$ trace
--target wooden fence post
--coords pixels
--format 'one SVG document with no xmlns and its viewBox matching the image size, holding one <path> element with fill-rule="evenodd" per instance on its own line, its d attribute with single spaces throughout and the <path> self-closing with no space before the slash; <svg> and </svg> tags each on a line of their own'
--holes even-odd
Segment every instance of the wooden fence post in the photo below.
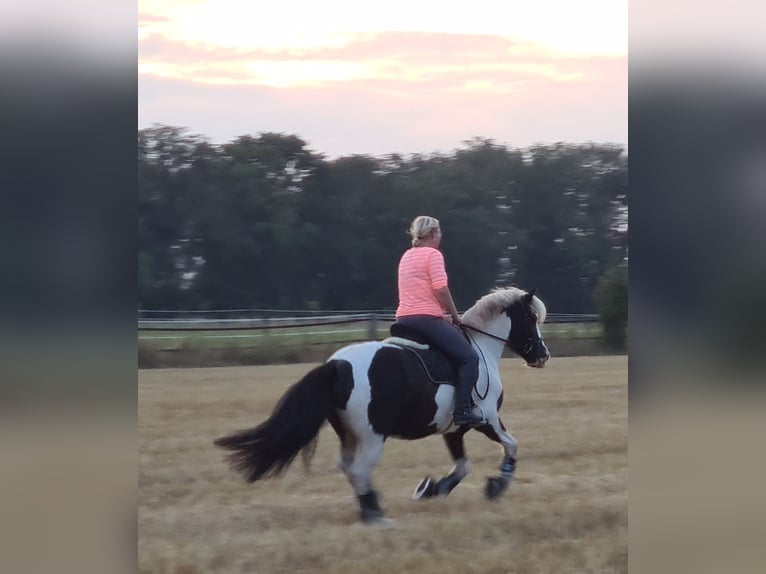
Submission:
<svg viewBox="0 0 766 574">
<path fill-rule="evenodd" d="M 376 316 L 373 314 L 369 316 L 368 325 L 368 329 L 367 336 L 369 340 L 377 340 L 378 336 L 377 331 L 377 321 Z"/>
</svg>

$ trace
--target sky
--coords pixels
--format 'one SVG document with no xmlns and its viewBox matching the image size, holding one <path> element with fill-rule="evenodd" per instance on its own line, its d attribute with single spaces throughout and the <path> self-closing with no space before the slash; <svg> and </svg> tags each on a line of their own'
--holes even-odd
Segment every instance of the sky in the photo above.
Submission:
<svg viewBox="0 0 766 574">
<path fill-rule="evenodd" d="M 182 126 L 219 144 L 243 135 L 270 131 L 297 134 L 314 150 L 330 157 L 354 154 L 422 153 L 449 152 L 476 136 L 517 148 L 562 141 L 628 144 L 628 0 L 473 0 L 467 4 L 428 0 L 389 0 L 382 2 L 291 0 L 138 0 L 138 128 L 146 128 L 155 123 Z"/>
</svg>

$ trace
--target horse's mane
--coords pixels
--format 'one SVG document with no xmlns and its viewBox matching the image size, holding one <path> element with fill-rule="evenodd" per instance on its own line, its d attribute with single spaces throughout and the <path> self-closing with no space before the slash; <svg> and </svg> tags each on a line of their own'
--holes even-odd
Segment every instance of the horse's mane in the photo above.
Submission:
<svg viewBox="0 0 766 574">
<path fill-rule="evenodd" d="M 508 288 L 498 288 L 481 298 L 469 309 L 463 315 L 462 320 L 470 324 L 480 327 L 507 308 L 523 296 L 527 294 L 524 290 L 514 287 Z M 538 323 L 543 324 L 547 314 L 545 305 L 537 296 L 533 296 L 532 305 L 538 316 Z"/>
</svg>

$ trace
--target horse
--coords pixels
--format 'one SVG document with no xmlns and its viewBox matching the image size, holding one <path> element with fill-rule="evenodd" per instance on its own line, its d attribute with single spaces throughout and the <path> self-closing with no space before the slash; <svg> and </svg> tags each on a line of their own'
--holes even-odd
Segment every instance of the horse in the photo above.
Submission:
<svg viewBox="0 0 766 574">
<path fill-rule="evenodd" d="M 469 463 L 464 446 L 464 435 L 473 428 L 502 446 L 503 456 L 498 475 L 487 478 L 484 494 L 490 500 L 496 499 L 512 481 L 516 466 L 517 441 L 507 430 L 498 414 L 504 398 L 499 371 L 500 359 L 505 345 L 521 356 L 529 367 L 543 368 L 550 356 L 539 327 L 545 321 L 546 307 L 534 292 L 512 287 L 492 291 L 481 298 L 460 318 L 465 334 L 480 358 L 478 378 L 472 390 L 472 402 L 483 418 L 484 423 L 473 427 L 454 425 L 451 413 L 454 401 L 454 385 L 434 381 L 421 356 L 424 345 L 399 337 L 351 344 L 340 349 L 294 384 L 283 394 L 267 420 L 253 428 L 236 432 L 214 440 L 215 445 L 229 451 L 226 457 L 229 467 L 250 482 L 281 475 L 301 451 L 307 465 L 314 453 L 318 433 L 327 420 L 340 440 L 340 454 L 337 464 L 349 480 L 358 501 L 362 521 L 369 523 L 391 523 L 381 508 L 377 491 L 371 481 L 372 471 L 381 457 L 387 437 L 413 440 L 440 433 L 455 464 L 452 470 L 438 481 L 426 476 L 415 488 L 413 499 L 424 499 L 447 495 L 469 474 Z"/>
</svg>

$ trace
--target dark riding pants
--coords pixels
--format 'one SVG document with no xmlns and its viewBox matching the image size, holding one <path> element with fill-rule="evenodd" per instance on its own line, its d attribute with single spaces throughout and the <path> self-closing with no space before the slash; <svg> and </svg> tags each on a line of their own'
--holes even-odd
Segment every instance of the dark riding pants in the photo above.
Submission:
<svg viewBox="0 0 766 574">
<path fill-rule="evenodd" d="M 452 359 L 457 366 L 458 379 L 457 383 L 456 405 L 468 404 L 470 400 L 470 392 L 478 377 L 478 356 L 471 345 L 457 328 L 453 326 L 444 319 L 439 317 L 424 315 L 417 315 L 397 318 L 397 323 L 422 335 L 429 343 Z"/>
</svg>

